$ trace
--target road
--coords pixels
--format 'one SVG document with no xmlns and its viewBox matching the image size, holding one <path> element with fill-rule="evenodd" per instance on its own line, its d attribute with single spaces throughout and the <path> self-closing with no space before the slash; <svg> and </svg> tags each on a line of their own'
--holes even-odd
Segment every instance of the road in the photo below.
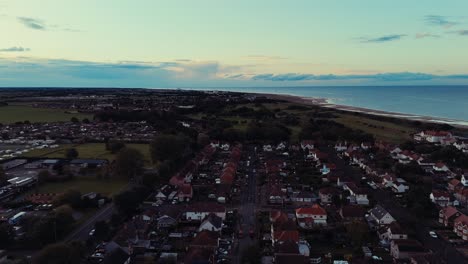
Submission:
<svg viewBox="0 0 468 264">
<path fill-rule="evenodd" d="M 417 235 L 414 238 L 421 242 L 427 249 L 431 250 L 439 261 L 438 263 L 467 263 L 467 261 L 462 254 L 455 249 L 452 244 L 441 239 L 435 239 L 430 236 L 428 226 L 421 222 L 416 215 L 408 209 L 400 205 L 394 198 L 393 193 L 387 190 L 373 189 L 367 186 L 365 186 L 370 196 L 374 198 L 377 203 L 382 205 L 402 226 L 409 223 L 414 227 L 414 233 Z M 329 147 L 323 148 L 329 155 L 330 161 L 336 164 L 338 170 L 342 170 L 347 175 L 352 177 L 355 182 L 360 182 L 361 178 L 365 175 L 361 172 L 354 169 L 351 165 L 346 164 L 344 160 L 339 158 L 333 148 Z"/>
<path fill-rule="evenodd" d="M 250 230 L 256 230 L 256 215 L 257 193 L 257 173 L 256 169 L 257 161 L 256 153 L 253 147 L 246 150 L 251 159 L 250 160 L 250 166 L 246 170 L 246 174 L 248 175 L 248 179 L 246 181 L 246 185 L 242 187 L 241 194 L 241 204 L 239 205 L 239 209 L 240 219 L 238 229 L 243 231 L 244 237 L 239 239 L 236 257 L 233 262 L 236 263 L 241 263 L 242 253 L 249 247 L 255 244 L 255 239 L 250 238 L 249 235 Z"/>
<path fill-rule="evenodd" d="M 106 221 L 110 219 L 115 210 L 115 207 L 113 203 L 109 203 L 103 207 L 98 210 L 94 215 L 67 236 L 64 240 L 65 242 L 78 241 L 86 241 L 89 236 L 89 232 L 93 229 L 96 222 L 102 221 Z"/>
</svg>

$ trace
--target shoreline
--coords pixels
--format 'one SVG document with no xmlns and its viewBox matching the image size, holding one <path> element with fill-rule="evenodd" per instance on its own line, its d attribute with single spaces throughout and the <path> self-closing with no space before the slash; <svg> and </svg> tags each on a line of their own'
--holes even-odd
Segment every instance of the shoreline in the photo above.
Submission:
<svg viewBox="0 0 468 264">
<path fill-rule="evenodd" d="M 321 98 L 298 96 L 294 95 L 280 94 L 272 94 L 254 93 L 252 94 L 264 96 L 271 99 L 278 99 L 300 104 L 311 105 L 334 109 L 343 111 L 352 112 L 362 113 L 371 115 L 389 117 L 397 118 L 401 118 L 413 121 L 418 121 L 431 123 L 444 124 L 452 125 L 452 126 L 465 129 L 468 129 L 468 121 L 450 119 L 448 118 L 436 117 L 412 114 L 403 113 L 386 111 L 352 106 L 343 105 L 332 103 L 326 98 Z"/>
</svg>

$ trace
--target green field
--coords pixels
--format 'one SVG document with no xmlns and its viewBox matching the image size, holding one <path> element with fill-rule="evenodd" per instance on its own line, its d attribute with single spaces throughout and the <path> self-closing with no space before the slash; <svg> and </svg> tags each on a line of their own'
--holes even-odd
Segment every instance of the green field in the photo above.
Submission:
<svg viewBox="0 0 468 264">
<path fill-rule="evenodd" d="M 45 183 L 34 189 L 29 192 L 30 194 L 35 193 L 61 193 L 69 189 L 77 190 L 84 194 L 91 192 L 95 192 L 100 193 L 107 196 L 112 196 L 118 193 L 123 188 L 127 185 L 127 181 L 121 180 L 109 179 L 111 180 L 103 179 L 99 180 L 93 177 L 77 176 L 76 175 L 75 179 L 69 181 Z"/>
<path fill-rule="evenodd" d="M 376 120 L 368 118 L 361 116 L 355 116 L 347 114 L 340 114 L 338 118 L 335 119 L 335 121 L 344 125 L 350 128 L 359 129 L 363 131 L 374 135 L 377 139 L 386 141 L 394 143 L 401 143 L 411 138 L 410 134 L 415 132 L 415 129 L 409 126 L 405 125 L 401 125 L 389 122 Z"/>
<path fill-rule="evenodd" d="M 70 121 L 71 117 L 75 117 L 81 120 L 85 118 L 91 119 L 94 117 L 90 114 L 76 113 L 67 113 L 63 110 L 56 109 L 36 108 L 31 106 L 21 105 L 10 105 L 0 107 L 0 123 L 7 124 L 9 123 L 22 122 L 27 120 L 31 122 L 49 122 Z"/>
<path fill-rule="evenodd" d="M 60 145 L 60 147 L 55 149 L 42 149 L 34 150 L 23 155 L 29 157 L 36 157 L 59 158 L 65 158 L 65 154 L 67 149 L 71 148 L 75 148 L 79 154 L 78 158 L 87 159 L 106 159 L 110 161 L 114 160 L 116 155 L 105 149 L 105 143 L 87 143 L 85 144 L 68 144 Z M 148 144 L 126 144 L 127 147 L 134 148 L 140 151 L 144 156 L 145 164 L 149 165 L 151 162 L 150 153 Z"/>
</svg>

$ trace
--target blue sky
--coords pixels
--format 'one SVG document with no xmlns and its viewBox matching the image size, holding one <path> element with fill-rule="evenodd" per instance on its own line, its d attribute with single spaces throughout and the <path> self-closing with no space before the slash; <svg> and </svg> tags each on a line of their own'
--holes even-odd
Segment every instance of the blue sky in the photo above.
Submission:
<svg viewBox="0 0 468 264">
<path fill-rule="evenodd" d="M 342 85 L 383 85 L 468 84 L 468 0 L 427 1 L 370 1 L 258 0 L 254 1 L 190 0 L 132 0 L 76 0 L 0 0 L 0 73 L 0 87 L 13 86 L 52 86 L 175 87 L 261 86 Z"/>
</svg>

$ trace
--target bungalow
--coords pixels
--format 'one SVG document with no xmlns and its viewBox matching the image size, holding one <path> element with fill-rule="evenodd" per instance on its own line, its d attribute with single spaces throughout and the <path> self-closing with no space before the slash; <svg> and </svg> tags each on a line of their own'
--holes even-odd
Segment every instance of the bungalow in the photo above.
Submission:
<svg viewBox="0 0 468 264">
<path fill-rule="evenodd" d="M 380 235 L 380 239 L 381 239 L 387 242 L 394 240 L 408 239 L 408 236 L 406 232 L 404 232 L 400 225 L 396 222 L 392 222 L 388 227 L 384 227 L 381 232 Z"/>
<path fill-rule="evenodd" d="M 398 182 L 393 183 L 392 187 L 392 191 L 395 193 L 404 193 L 409 190 L 409 185 L 407 185 L 405 181 L 402 179 L 398 178 L 397 181 Z M 403 180 L 403 182 L 402 182 L 398 180 Z"/>
<path fill-rule="evenodd" d="M 312 205 L 314 206 L 308 207 L 303 207 L 296 209 L 296 216 L 298 223 L 301 228 L 310 228 L 317 225 L 327 225 L 327 214 L 325 210 L 317 204 Z"/>
<path fill-rule="evenodd" d="M 349 191 L 351 195 L 350 200 L 350 201 L 359 205 L 369 205 L 369 201 L 367 197 L 367 192 L 362 188 L 358 188 L 355 184 L 351 182 L 352 183 L 347 183 L 344 185 L 344 189 Z"/>
<path fill-rule="evenodd" d="M 468 188 L 460 188 L 455 191 L 454 196 L 458 202 L 462 205 L 468 205 Z"/>
<path fill-rule="evenodd" d="M 439 223 L 440 223 L 447 227 L 453 227 L 454 223 L 454 220 L 458 217 L 462 215 L 462 213 L 458 211 L 455 207 L 449 206 L 442 208 L 439 212 Z"/>
<path fill-rule="evenodd" d="M 336 152 L 341 152 L 346 151 L 348 147 L 347 146 L 347 142 L 339 142 L 337 143 L 336 143 L 334 147 Z"/>
<path fill-rule="evenodd" d="M 177 195 L 178 198 L 180 202 L 186 201 L 190 201 L 192 199 L 193 195 L 193 189 L 191 184 L 186 183 L 181 185 L 180 185 L 178 189 L 179 191 Z"/>
<path fill-rule="evenodd" d="M 223 220 L 218 216 L 212 213 L 211 213 L 203 220 L 199 227 L 198 232 L 200 232 L 204 230 L 217 232 L 221 231 L 223 224 Z"/>
<path fill-rule="evenodd" d="M 156 195 L 155 196 L 156 200 L 167 200 L 169 196 L 170 196 L 172 192 L 174 192 L 170 185 L 165 185 L 159 189 Z M 175 195 L 176 194 L 172 195 L 174 197 Z"/>
<path fill-rule="evenodd" d="M 291 197 L 291 201 L 292 201 L 297 204 L 311 204 L 317 201 L 317 196 L 313 193 L 309 191 L 301 191 L 295 194 Z"/>
<path fill-rule="evenodd" d="M 276 150 L 281 150 L 281 151 L 286 149 L 286 143 L 282 142 L 281 142 L 276 146 Z"/>
<path fill-rule="evenodd" d="M 200 232 L 195 236 L 195 237 L 190 243 L 189 247 L 192 249 L 194 248 L 212 250 L 214 253 L 214 250 L 218 247 L 219 243 L 220 233 L 216 232 L 204 230 Z"/>
<path fill-rule="evenodd" d="M 156 219 L 157 224 L 157 228 L 159 229 L 168 228 L 176 225 L 177 223 L 177 219 L 169 215 L 165 214 Z"/>
<path fill-rule="evenodd" d="M 455 179 L 450 180 L 448 184 L 448 190 L 453 192 L 455 191 L 462 186 L 461 181 L 457 179 L 453 178 Z"/>
<path fill-rule="evenodd" d="M 365 215 L 366 211 L 362 206 L 356 205 L 343 205 L 339 210 L 339 214 L 345 223 L 346 222 L 351 222 L 363 220 Z"/>
<path fill-rule="evenodd" d="M 442 207 L 446 207 L 446 206 L 450 205 L 450 196 L 448 192 L 441 190 L 433 190 L 429 196 L 430 200 L 435 204 L 436 204 Z"/>
<path fill-rule="evenodd" d="M 468 141 L 458 141 L 454 143 L 453 142 L 453 146 L 457 148 L 459 150 L 463 151 L 464 153 L 468 153 Z"/>
<path fill-rule="evenodd" d="M 467 241 L 468 239 L 468 216 L 462 214 L 454 220 L 454 229 L 453 231 L 460 237 L 464 240 Z"/>
<path fill-rule="evenodd" d="M 462 174 L 460 183 L 465 187 L 468 187 L 468 174 L 467 172 L 463 172 L 463 174 Z"/>
<path fill-rule="evenodd" d="M 369 213 L 369 219 L 374 222 L 378 225 L 388 225 L 396 221 L 390 213 L 380 205 L 377 205 L 377 206 L 370 210 Z"/>
<path fill-rule="evenodd" d="M 226 210 L 224 206 L 214 202 L 196 202 L 198 203 L 193 203 L 186 207 L 185 210 L 184 215 L 186 220 L 193 221 L 201 221 L 205 218 L 210 214 L 213 213 L 215 214 L 224 220 L 226 216 Z"/>
<path fill-rule="evenodd" d="M 445 164 L 441 162 L 437 162 L 437 163 L 433 165 L 433 170 L 436 172 L 448 172 L 449 170 L 449 169 Z"/>
<path fill-rule="evenodd" d="M 263 151 L 266 152 L 272 152 L 273 150 L 272 146 L 268 144 L 267 145 L 263 145 Z"/>
<path fill-rule="evenodd" d="M 391 256 L 395 259 L 409 259 L 413 257 L 421 256 L 425 256 L 429 254 L 429 253 L 418 241 L 410 239 L 401 239 L 399 240 L 392 240 L 391 245 Z"/>
<path fill-rule="evenodd" d="M 454 137 L 453 136 L 450 132 L 446 131 L 423 131 L 414 135 L 415 140 L 425 140 L 432 143 L 440 143 L 441 141 L 448 140 L 449 140 Z"/>
<path fill-rule="evenodd" d="M 301 146 L 302 150 L 306 151 L 304 150 L 308 149 L 306 150 L 310 150 L 314 149 L 314 146 L 315 142 L 311 140 L 304 140 L 302 141 L 301 142 Z"/>
<path fill-rule="evenodd" d="M 333 197 L 334 196 L 339 195 L 339 190 L 333 187 L 324 187 L 319 190 L 319 198 L 321 202 L 321 204 L 328 204 L 332 203 Z"/>
</svg>

